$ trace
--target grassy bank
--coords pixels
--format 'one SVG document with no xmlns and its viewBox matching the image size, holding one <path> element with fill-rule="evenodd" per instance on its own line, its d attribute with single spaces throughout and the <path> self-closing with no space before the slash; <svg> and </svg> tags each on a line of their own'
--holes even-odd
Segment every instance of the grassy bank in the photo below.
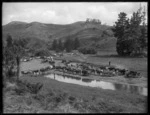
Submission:
<svg viewBox="0 0 150 115">
<path fill-rule="evenodd" d="M 28 98 L 29 100 L 28 101 L 30 102 L 21 102 L 24 103 L 30 103 L 28 107 L 32 106 L 33 109 L 32 112 L 73 112 L 77 113 L 84 112 L 88 112 L 109 113 L 116 113 L 120 112 L 131 113 L 141 113 L 146 112 L 146 105 L 147 101 L 145 96 L 138 95 L 117 91 L 105 90 L 96 88 L 88 87 L 66 83 L 59 82 L 48 78 L 42 77 L 36 77 L 38 78 L 32 77 L 22 77 L 21 80 L 25 80 L 31 83 L 35 83 L 39 82 L 44 84 L 44 85 L 41 91 L 36 95 L 36 99 L 35 100 L 35 95 L 28 95 L 30 94 L 20 96 L 16 99 L 22 98 L 20 100 L 23 98 Z M 4 96 L 8 99 L 4 100 L 8 100 L 9 96 Z M 8 102 L 4 103 L 8 106 Z M 16 102 L 17 104 L 22 103 L 20 102 Z M 13 98 L 17 97 L 13 95 Z M 12 102 L 14 100 L 12 99 L 11 99 Z M 40 108 L 40 110 L 37 109 Z"/>
</svg>

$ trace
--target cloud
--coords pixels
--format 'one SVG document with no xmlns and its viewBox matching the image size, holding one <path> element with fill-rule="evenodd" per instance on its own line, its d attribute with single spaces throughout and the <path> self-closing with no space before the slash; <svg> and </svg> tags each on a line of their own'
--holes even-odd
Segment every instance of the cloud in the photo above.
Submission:
<svg viewBox="0 0 150 115">
<path fill-rule="evenodd" d="M 3 9 L 2 11 L 3 15 L 2 19 L 3 25 L 8 23 L 12 21 L 21 21 L 30 22 L 37 21 L 45 23 L 65 24 L 74 23 L 72 22 L 81 21 L 85 21 L 87 17 L 88 18 L 94 18 L 99 19 L 103 22 L 101 23 L 106 23 L 109 25 L 113 25 L 113 23 L 117 20 L 119 12 L 124 12 L 128 14 L 129 18 L 135 10 L 136 12 L 138 8 L 140 3 L 139 2 L 135 3 L 125 2 L 114 2 L 110 3 L 100 2 L 84 2 L 76 3 L 78 2 L 72 3 L 74 2 L 69 3 L 65 2 L 61 3 L 60 2 L 56 3 L 55 2 L 41 3 L 34 3 L 30 2 L 28 3 L 3 3 Z M 146 10 L 147 8 L 147 3 L 142 3 L 142 5 L 146 5 Z"/>
</svg>

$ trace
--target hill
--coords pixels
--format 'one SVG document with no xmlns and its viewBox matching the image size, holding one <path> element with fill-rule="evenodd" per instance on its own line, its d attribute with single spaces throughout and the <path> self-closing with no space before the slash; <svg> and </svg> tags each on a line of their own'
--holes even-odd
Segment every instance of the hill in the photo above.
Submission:
<svg viewBox="0 0 150 115">
<path fill-rule="evenodd" d="M 60 39 L 63 41 L 67 38 L 73 39 L 78 38 L 80 41 L 82 46 L 89 45 L 94 47 L 97 46 L 96 48 L 103 48 L 107 43 L 108 49 L 111 49 L 112 46 L 114 50 L 115 44 L 114 46 L 116 40 L 114 39 L 113 38 L 113 32 L 111 31 L 111 27 L 109 26 L 98 24 L 90 23 L 86 23 L 83 21 L 76 22 L 71 24 L 62 25 L 58 24 L 47 24 L 38 22 L 24 23 L 26 22 L 13 21 L 2 27 L 3 33 L 3 40 L 5 41 L 7 34 L 9 34 L 11 35 L 13 39 L 24 38 L 32 38 L 36 40 L 36 41 L 40 41 L 42 40 L 44 42 L 49 43 L 51 44 L 54 39 Z M 33 40 L 29 41 L 31 42 L 35 41 Z M 35 43 L 30 43 L 30 45 L 33 44 Z M 99 46 L 101 45 L 103 45 L 104 46 Z M 107 49 L 107 47 L 104 48 Z"/>
</svg>

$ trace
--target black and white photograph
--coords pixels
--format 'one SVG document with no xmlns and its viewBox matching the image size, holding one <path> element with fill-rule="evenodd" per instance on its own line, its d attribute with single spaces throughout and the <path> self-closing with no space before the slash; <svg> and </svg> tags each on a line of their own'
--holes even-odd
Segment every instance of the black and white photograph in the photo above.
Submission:
<svg viewBox="0 0 150 115">
<path fill-rule="evenodd" d="M 56 113 L 148 113 L 148 39 L 148 2 L 90 2 L 85 2 L 2 2 L 2 106 L 2 113 L 47 113 L 51 114 Z"/>
</svg>

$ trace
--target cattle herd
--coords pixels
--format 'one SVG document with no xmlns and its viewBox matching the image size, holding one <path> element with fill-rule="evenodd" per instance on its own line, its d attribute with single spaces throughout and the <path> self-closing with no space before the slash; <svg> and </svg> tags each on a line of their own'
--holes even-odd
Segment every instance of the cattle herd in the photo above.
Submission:
<svg viewBox="0 0 150 115">
<path fill-rule="evenodd" d="M 126 69 L 123 69 L 117 68 L 113 66 L 104 66 L 96 65 L 88 63 L 80 62 L 74 62 L 70 61 L 62 60 L 61 65 L 57 65 L 56 67 L 55 62 L 56 61 L 48 61 L 44 59 L 42 60 L 43 64 L 45 62 L 49 62 L 50 66 L 48 67 L 42 68 L 39 70 L 21 71 L 22 74 L 27 74 L 38 75 L 42 74 L 42 75 L 47 73 L 49 70 L 53 70 L 60 71 L 64 73 L 73 74 L 75 75 L 86 76 L 92 75 L 104 77 L 123 76 L 127 78 L 135 78 L 140 77 L 140 73 L 139 73 L 135 71 L 130 71 Z"/>
<path fill-rule="evenodd" d="M 72 74 L 84 76 L 94 75 L 104 77 L 122 76 L 122 75 L 128 78 L 133 78 L 140 77 L 140 73 L 139 73 L 135 71 L 130 71 L 126 69 L 122 69 L 111 66 L 104 66 L 96 65 L 88 63 L 74 62 L 69 62 L 61 61 L 63 62 L 65 66 L 55 66 L 55 68 L 56 70 Z"/>
<path fill-rule="evenodd" d="M 25 75 L 30 75 L 28 74 L 33 75 L 42 75 L 47 74 L 45 73 L 52 69 L 52 66 L 47 66 L 49 67 L 42 68 L 39 70 L 33 70 L 21 71 L 21 73 Z"/>
</svg>

